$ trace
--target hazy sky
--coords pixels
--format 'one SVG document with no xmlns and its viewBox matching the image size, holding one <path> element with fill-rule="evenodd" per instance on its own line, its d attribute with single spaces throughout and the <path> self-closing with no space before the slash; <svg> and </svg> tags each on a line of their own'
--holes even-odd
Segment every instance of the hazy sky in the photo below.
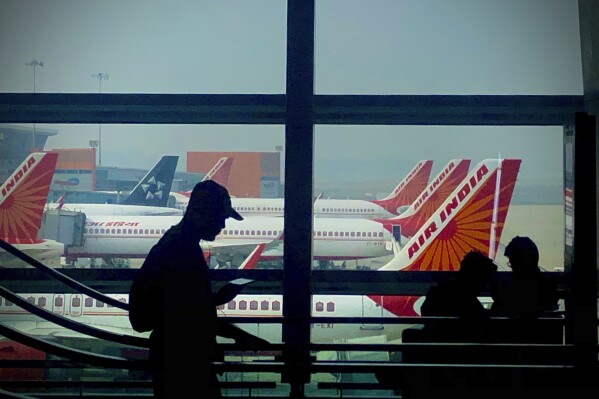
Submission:
<svg viewBox="0 0 599 399">
<path fill-rule="evenodd" d="M 193 0 L 185 1 L 125 0 L 0 0 L 0 92 L 33 92 L 33 68 L 24 64 L 36 58 L 45 64 L 36 70 L 36 92 L 98 92 L 98 80 L 91 75 L 100 72 L 109 74 L 109 79 L 102 82 L 102 91 L 116 93 L 283 93 L 285 88 L 286 0 Z M 317 94 L 499 94 L 582 95 L 582 82 L 577 0 L 322 0 L 316 2 L 315 89 Z M 420 159 L 434 159 L 437 169 L 453 158 L 468 157 L 475 163 L 486 157 L 523 157 L 521 180 L 560 180 L 562 171 L 561 129 L 553 127 L 491 127 L 333 126 L 316 126 L 316 178 L 321 180 L 398 179 Z M 284 126 L 103 125 L 103 165 L 150 168 L 162 154 L 180 155 L 179 170 L 185 170 L 186 151 L 273 151 L 276 145 L 284 145 Z M 60 130 L 58 135 L 49 139 L 46 148 L 87 147 L 89 140 L 97 138 L 98 125 L 43 125 Z"/>
</svg>

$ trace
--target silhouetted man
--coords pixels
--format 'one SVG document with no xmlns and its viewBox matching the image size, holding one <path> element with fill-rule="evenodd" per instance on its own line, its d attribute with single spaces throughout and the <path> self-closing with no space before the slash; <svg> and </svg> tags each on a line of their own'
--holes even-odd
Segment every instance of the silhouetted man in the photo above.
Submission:
<svg viewBox="0 0 599 399">
<path fill-rule="evenodd" d="M 232 208 L 230 197 L 226 189 L 213 181 L 209 180 L 197 184 L 192 191 L 187 209 L 180 223 L 171 227 L 151 250 L 134 280 L 130 292 L 130 321 L 136 332 L 150 331 L 150 359 L 155 397 L 176 399 L 193 396 L 208 398 L 221 398 L 217 376 L 213 369 L 212 362 L 217 359 L 216 336 L 228 337 L 250 348 L 262 345 L 266 342 L 217 317 L 215 297 L 213 293 L 207 265 L 199 244 L 200 240 L 213 241 L 225 226 L 225 220 L 230 217 L 240 221 L 244 219 Z"/>
</svg>

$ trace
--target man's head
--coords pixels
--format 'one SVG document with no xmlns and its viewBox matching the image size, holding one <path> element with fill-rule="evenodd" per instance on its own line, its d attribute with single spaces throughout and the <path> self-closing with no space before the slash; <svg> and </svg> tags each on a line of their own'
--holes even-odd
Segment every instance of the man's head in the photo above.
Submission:
<svg viewBox="0 0 599 399">
<path fill-rule="evenodd" d="M 459 278 L 463 281 L 467 282 L 472 288 L 478 292 L 484 289 L 487 283 L 491 281 L 493 273 L 497 271 L 497 267 L 492 260 L 479 251 L 474 251 L 474 250 L 467 253 L 463 258 L 460 264 L 460 268 L 458 272 Z"/>
<path fill-rule="evenodd" d="M 539 252 L 535 243 L 528 237 L 515 236 L 505 248 L 504 254 L 509 260 L 509 266 L 512 268 L 513 272 L 519 273 L 534 272 L 538 271 Z"/>
<path fill-rule="evenodd" d="M 187 223 L 192 223 L 197 230 L 203 235 L 199 238 L 209 241 L 215 240 L 215 238 L 225 226 L 225 220 L 230 217 L 239 220 L 243 220 L 242 216 L 232 208 L 230 196 L 225 188 L 210 179 L 196 184 L 192 191 L 183 220 Z"/>
</svg>

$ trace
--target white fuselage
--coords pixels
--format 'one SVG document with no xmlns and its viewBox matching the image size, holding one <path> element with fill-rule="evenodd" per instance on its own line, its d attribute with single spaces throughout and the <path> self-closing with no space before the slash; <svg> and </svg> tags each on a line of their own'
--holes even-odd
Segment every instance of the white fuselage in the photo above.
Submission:
<svg viewBox="0 0 599 399">
<path fill-rule="evenodd" d="M 147 336 L 148 334 L 138 334 L 131 328 L 127 311 L 114 307 L 82 294 L 19 294 L 20 296 L 46 310 L 82 323 L 121 333 Z M 316 318 L 321 317 L 397 317 L 392 313 L 387 311 L 368 296 L 356 295 L 314 295 L 312 303 L 312 316 Z M 323 343 L 364 337 L 385 335 L 387 340 L 397 339 L 401 337 L 401 332 L 409 325 L 395 324 L 366 324 L 334 323 L 313 321 L 310 342 Z M 233 301 L 218 307 L 218 316 L 223 317 L 254 317 L 279 318 L 282 322 L 282 295 L 237 295 Z M 73 336 L 77 334 L 37 317 L 13 304 L 8 305 L 6 300 L 0 297 L 0 319 L 4 324 L 35 335 Z M 239 327 L 272 343 L 282 342 L 281 323 L 239 323 Z M 113 294 L 112 297 L 127 304 L 128 294 Z M 191 314 L 189 328 L 196 328 L 197 321 L 193 322 Z"/>
<path fill-rule="evenodd" d="M 73 203 L 71 204 L 67 203 L 62 206 L 62 210 L 81 212 L 86 214 L 86 216 L 150 216 L 183 216 L 183 210 L 167 207 L 134 205 L 112 204 L 93 204 L 81 203 L 77 204 Z M 48 204 L 46 209 L 51 210 L 58 209 L 58 204 Z"/>
<path fill-rule="evenodd" d="M 380 206 L 365 200 L 341 199 L 317 199 L 314 205 L 314 217 L 325 217 L 350 218 L 389 218 L 397 215 L 389 212 Z M 235 197 L 231 199 L 233 208 L 243 216 L 272 216 L 281 217 L 284 213 L 284 198 L 249 198 Z M 177 203 L 176 207 L 180 209 L 185 209 L 189 198 L 184 195 L 179 194 L 177 197 Z"/>
<path fill-rule="evenodd" d="M 68 246 L 66 255 L 70 257 L 103 257 L 144 258 L 152 247 L 169 228 L 182 220 L 177 216 L 120 216 L 116 217 L 106 216 L 87 216 L 83 237 L 83 246 Z M 318 218 L 314 221 L 314 260 L 334 260 L 357 259 L 385 256 L 391 254 L 392 250 L 390 233 L 380 223 L 365 219 L 346 219 Z M 277 259 L 283 256 L 283 242 L 276 239 L 282 234 L 284 219 L 275 217 L 249 217 L 242 221 L 227 219 L 225 227 L 213 242 L 200 242 L 205 251 L 220 253 L 233 251 L 240 254 L 249 253 L 253 247 L 261 243 L 268 243 L 262 255 L 262 259 Z"/>
</svg>

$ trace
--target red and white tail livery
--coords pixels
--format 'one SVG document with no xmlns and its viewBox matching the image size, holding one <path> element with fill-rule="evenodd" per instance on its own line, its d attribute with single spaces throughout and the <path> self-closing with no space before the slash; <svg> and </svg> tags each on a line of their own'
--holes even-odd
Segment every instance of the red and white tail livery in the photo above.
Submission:
<svg viewBox="0 0 599 399">
<path fill-rule="evenodd" d="M 413 237 L 420 228 L 434 213 L 464 179 L 468 172 L 471 160 L 462 159 L 453 159 L 447 163 L 410 206 L 397 217 L 386 219 L 375 219 L 384 224 L 390 231 L 392 227 L 398 225 L 401 227 L 400 232 L 403 237 Z"/>
<path fill-rule="evenodd" d="M 430 177 L 433 161 L 431 160 L 421 160 L 412 170 L 396 187 L 388 196 L 380 200 L 371 200 L 371 202 L 382 207 L 391 213 L 397 215 L 400 207 L 412 204 L 426 187 Z"/>
<path fill-rule="evenodd" d="M 211 169 L 204 177 L 201 181 L 212 180 L 225 187 L 227 187 L 234 158 L 228 157 L 221 157 Z M 192 190 L 172 194 L 176 200 L 175 207 L 182 210 L 186 209 Z"/>
<path fill-rule="evenodd" d="M 64 246 L 51 240 L 38 239 L 38 234 L 41 224 L 42 218 L 57 160 L 59 154 L 38 152 L 29 154 L 26 158 L 0 188 L 0 239 L 12 244 L 36 259 L 41 260 L 60 254 L 64 251 Z M 12 255 L 0 250 L 0 267 L 5 267 L 15 262 L 20 266 L 21 262 L 16 260 Z"/>
<path fill-rule="evenodd" d="M 488 159 L 480 162 L 429 219 L 388 264 L 379 269 L 383 271 L 455 271 L 459 269 L 460 262 L 466 253 L 472 250 L 477 250 L 493 259 L 500 240 L 521 163 L 519 159 Z M 418 316 L 417 303 L 419 297 L 409 296 L 368 296 L 396 316 Z"/>
</svg>

